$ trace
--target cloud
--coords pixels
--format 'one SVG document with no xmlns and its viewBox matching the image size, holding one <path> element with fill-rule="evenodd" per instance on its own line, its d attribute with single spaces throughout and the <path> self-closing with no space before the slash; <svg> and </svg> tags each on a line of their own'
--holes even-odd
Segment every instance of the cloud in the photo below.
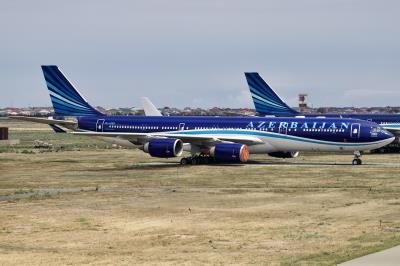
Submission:
<svg viewBox="0 0 400 266">
<path fill-rule="evenodd" d="M 350 90 L 346 90 L 344 94 L 345 97 L 361 97 L 365 98 L 380 97 L 384 98 L 387 97 L 400 97 L 400 90 L 389 90 L 369 89 L 352 89 Z"/>
<path fill-rule="evenodd" d="M 114 2 L 104 0 L 70 1 L 37 0 L 33 1 L 4 1 L 0 10 L 0 40 L 0 106 L 14 105 L 18 106 L 50 104 L 40 69 L 41 64 L 58 64 L 72 81 L 76 83 L 88 100 L 96 105 L 111 106 L 130 106 L 139 104 L 138 97 L 148 95 L 156 104 L 182 107 L 191 104 L 201 107 L 220 106 L 228 107 L 251 106 L 243 92 L 248 89 L 243 76 L 243 71 L 259 71 L 274 86 L 283 98 L 289 99 L 290 105 L 295 105 L 297 92 L 307 91 L 315 105 L 349 105 L 353 103 L 352 97 L 344 97 L 348 88 L 362 88 L 371 92 L 378 86 L 394 92 L 399 83 L 400 61 L 400 30 L 399 1 L 385 1 L 385 5 L 377 1 L 359 0 L 320 1 L 316 0 L 283 1 L 263 0 L 243 1 L 235 0 L 205 1 L 135 1 L 121 0 Z M 398 97 L 386 91 L 378 97 L 362 97 L 364 105 L 396 105 Z"/>
</svg>

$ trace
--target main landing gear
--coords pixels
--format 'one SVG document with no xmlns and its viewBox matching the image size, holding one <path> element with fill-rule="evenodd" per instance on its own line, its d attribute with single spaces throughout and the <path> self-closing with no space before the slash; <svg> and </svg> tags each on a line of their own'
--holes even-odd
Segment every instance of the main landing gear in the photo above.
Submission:
<svg viewBox="0 0 400 266">
<path fill-rule="evenodd" d="M 180 160 L 180 164 L 182 165 L 193 164 L 191 165 L 204 164 L 210 164 L 215 162 L 214 157 L 205 154 L 202 154 L 193 156 L 187 157 L 185 157 Z"/>
<path fill-rule="evenodd" d="M 354 153 L 354 158 L 352 162 L 353 165 L 360 165 L 362 164 L 362 160 L 360 159 L 362 154 L 360 153 L 362 152 L 357 151 L 355 152 Z"/>
</svg>

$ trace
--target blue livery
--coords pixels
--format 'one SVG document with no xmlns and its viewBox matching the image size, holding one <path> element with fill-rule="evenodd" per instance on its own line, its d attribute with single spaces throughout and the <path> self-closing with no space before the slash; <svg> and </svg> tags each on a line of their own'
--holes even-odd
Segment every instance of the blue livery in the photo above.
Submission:
<svg viewBox="0 0 400 266">
<path fill-rule="evenodd" d="M 42 66 L 42 70 L 54 109 L 54 110 L 57 115 L 75 116 L 82 116 L 103 115 L 89 104 L 80 94 L 61 72 L 57 66 L 52 65 L 48 66 Z"/>
<path fill-rule="evenodd" d="M 400 129 L 400 114 L 330 114 L 300 113 L 288 106 L 262 78 L 257 72 L 253 72 L 251 73 L 245 73 L 245 75 L 254 104 L 257 113 L 261 116 L 292 117 L 294 116 L 317 117 L 321 116 L 335 118 L 333 117 L 346 118 L 350 118 L 371 121 L 379 124 L 383 126 L 387 129 Z M 269 103 L 273 101 L 273 104 Z"/>
<path fill-rule="evenodd" d="M 278 116 L 294 116 L 300 113 L 291 108 L 281 100 L 281 99 L 269 86 L 260 76 L 258 73 L 245 73 L 245 75 L 254 104 L 257 112 L 262 115 L 275 113 Z"/>
<path fill-rule="evenodd" d="M 88 103 L 55 66 L 42 66 L 43 71 L 56 115 L 73 116 L 75 120 L 65 119 L 50 119 L 19 117 L 19 119 L 38 122 L 56 126 L 55 131 L 60 127 L 68 129 L 69 133 L 98 138 L 105 141 L 130 148 L 138 148 L 154 157 L 167 158 L 181 156 L 183 151 L 189 152 L 192 156 L 181 158 L 181 164 L 205 162 L 216 162 L 243 163 L 247 161 L 250 154 L 269 154 L 274 157 L 285 158 L 292 158 L 297 156 L 300 151 L 351 151 L 356 153 L 352 164 L 361 164 L 360 156 L 362 151 L 379 148 L 393 141 L 394 136 L 380 126 L 373 122 L 353 119 L 337 118 L 303 118 L 291 117 L 287 118 L 275 117 L 192 117 L 183 116 L 175 117 L 151 116 L 107 116 L 99 112 Z M 280 99 L 276 94 L 270 93 L 271 100 L 265 101 L 261 99 L 267 95 L 260 89 L 265 85 L 255 76 L 249 75 L 251 89 L 260 103 L 268 103 L 266 109 L 276 108 L 282 113 L 289 111 L 289 107 L 285 105 L 279 106 Z"/>
<path fill-rule="evenodd" d="M 393 136 L 373 122 L 350 119 L 328 118 L 324 119 L 316 118 L 272 118 L 250 117 L 190 117 L 186 116 L 172 117 L 119 116 L 115 116 L 99 117 L 93 116 L 91 117 L 78 117 L 78 126 L 80 130 L 91 132 L 101 132 L 105 136 L 108 134 L 119 133 L 123 134 L 136 133 L 144 134 L 159 133 L 186 135 L 238 135 L 264 137 L 275 139 L 289 140 L 302 143 L 320 144 L 339 147 L 346 147 L 350 146 L 361 147 L 365 145 L 369 145 L 371 141 L 378 142 Z"/>
</svg>

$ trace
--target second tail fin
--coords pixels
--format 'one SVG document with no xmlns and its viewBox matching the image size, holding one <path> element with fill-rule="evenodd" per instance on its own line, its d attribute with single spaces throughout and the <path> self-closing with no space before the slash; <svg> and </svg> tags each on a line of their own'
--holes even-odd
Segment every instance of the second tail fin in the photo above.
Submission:
<svg viewBox="0 0 400 266">
<path fill-rule="evenodd" d="M 267 115 L 282 116 L 295 116 L 299 114 L 298 112 L 287 105 L 272 89 L 261 77 L 258 73 L 245 73 L 246 78 L 249 88 L 256 110 L 259 114 L 263 116 Z"/>
<path fill-rule="evenodd" d="M 146 116 L 162 116 L 161 112 L 160 112 L 150 100 L 150 99 L 146 97 L 142 97 L 140 98 L 143 106 L 144 110 Z"/>
<path fill-rule="evenodd" d="M 63 74 L 56 65 L 44 65 L 42 69 L 44 76 L 50 95 L 54 110 L 57 115 L 74 116 L 89 116 L 104 115 L 91 106 L 83 97 L 74 87 Z"/>
</svg>

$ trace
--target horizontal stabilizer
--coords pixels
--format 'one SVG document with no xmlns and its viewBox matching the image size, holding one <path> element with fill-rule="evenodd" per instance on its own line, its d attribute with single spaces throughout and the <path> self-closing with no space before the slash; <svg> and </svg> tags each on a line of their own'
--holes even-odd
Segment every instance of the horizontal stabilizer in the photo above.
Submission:
<svg viewBox="0 0 400 266">
<path fill-rule="evenodd" d="M 10 116 L 9 118 L 13 119 L 26 121 L 38 123 L 47 124 L 52 125 L 50 124 L 55 124 L 68 126 L 73 126 L 77 125 L 77 122 L 69 120 L 62 120 L 47 118 L 34 117 L 18 116 Z"/>
<path fill-rule="evenodd" d="M 53 124 L 49 124 L 50 127 L 57 133 L 66 133 L 66 131 L 57 125 Z"/>
</svg>

